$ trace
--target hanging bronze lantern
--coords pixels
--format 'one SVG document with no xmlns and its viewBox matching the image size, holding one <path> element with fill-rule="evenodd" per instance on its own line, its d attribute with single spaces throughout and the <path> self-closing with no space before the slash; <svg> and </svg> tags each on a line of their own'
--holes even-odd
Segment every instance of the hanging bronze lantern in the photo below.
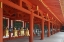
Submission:
<svg viewBox="0 0 64 42">
<path fill-rule="evenodd" d="M 17 31 L 15 27 L 14 26 L 13 35 L 14 37 L 18 37 L 18 29 Z"/>
<path fill-rule="evenodd" d="M 25 36 L 30 36 L 28 28 L 27 28 L 25 32 Z"/>
<path fill-rule="evenodd" d="M 22 27 L 20 30 L 20 36 L 24 36 L 24 29 Z"/>
<path fill-rule="evenodd" d="M 9 36 L 9 31 L 7 27 L 6 26 L 5 32 L 5 36 Z"/>
</svg>

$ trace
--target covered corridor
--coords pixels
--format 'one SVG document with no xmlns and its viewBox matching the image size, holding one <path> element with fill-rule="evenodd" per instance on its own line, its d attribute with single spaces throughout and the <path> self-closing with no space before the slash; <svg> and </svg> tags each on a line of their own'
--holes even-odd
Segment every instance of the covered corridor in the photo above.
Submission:
<svg viewBox="0 0 64 42">
<path fill-rule="evenodd" d="M 44 0 L 0 0 L 0 33 L 1 31 L 0 36 L 0 42 L 49 42 L 47 41 L 52 42 L 60 42 L 64 40 L 62 38 L 64 37 L 63 34 L 64 36 L 63 32 L 60 32 L 61 27 L 64 26 L 64 19 L 63 14 L 61 10 L 61 6 L 60 8 L 61 5 L 58 3 L 61 1 L 57 0 L 52 0 L 54 1 L 48 0 L 50 1 Z"/>
<path fill-rule="evenodd" d="M 34 40 L 34 42 L 64 42 L 64 32 L 59 32 L 49 37 L 45 37 L 45 39 L 43 40 L 38 39 L 38 38 L 37 36 Z M 26 38 L 22 39 L 21 37 L 20 39 L 10 40 L 4 41 L 7 42 L 28 42 L 28 39 Z M 37 39 L 36 40 L 36 38 L 37 38 Z"/>
</svg>

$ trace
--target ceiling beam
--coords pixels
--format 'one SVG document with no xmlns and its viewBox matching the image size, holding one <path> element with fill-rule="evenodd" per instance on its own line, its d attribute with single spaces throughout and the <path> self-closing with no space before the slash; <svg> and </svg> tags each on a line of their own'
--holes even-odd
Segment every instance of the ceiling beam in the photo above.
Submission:
<svg viewBox="0 0 64 42">
<path fill-rule="evenodd" d="M 58 18 L 51 10 L 44 2 L 45 1 L 41 1 L 41 2 L 52 14 L 61 24 L 63 24 Z"/>
</svg>

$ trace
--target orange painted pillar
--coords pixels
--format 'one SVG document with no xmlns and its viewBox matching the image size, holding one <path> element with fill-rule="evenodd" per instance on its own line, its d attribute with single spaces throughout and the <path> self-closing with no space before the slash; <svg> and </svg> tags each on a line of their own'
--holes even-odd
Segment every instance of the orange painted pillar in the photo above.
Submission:
<svg viewBox="0 0 64 42">
<path fill-rule="evenodd" d="M 42 18 L 42 26 L 41 30 L 42 30 L 41 36 L 41 40 L 44 39 L 44 20 Z"/>
<path fill-rule="evenodd" d="M 56 32 L 56 23 L 55 25 L 55 34 Z"/>
<path fill-rule="evenodd" d="M 55 23 L 54 25 L 54 35 L 55 33 Z"/>
<path fill-rule="evenodd" d="M 57 24 L 56 26 L 56 34 L 57 32 Z"/>
<path fill-rule="evenodd" d="M 2 1 L 3 0 L 0 0 L 0 33 L 1 31 L 0 36 L 0 42 L 3 42 L 3 7 L 1 7 Z"/>
<path fill-rule="evenodd" d="M 54 23 L 53 25 L 53 35 L 54 33 Z"/>
<path fill-rule="evenodd" d="M 57 26 L 58 25 L 55 25 L 55 29 L 57 29 Z M 56 31 L 55 33 L 57 33 L 57 30 Z"/>
<path fill-rule="evenodd" d="M 11 28 L 11 19 L 9 19 L 9 28 Z M 9 39 L 11 39 L 11 32 L 9 32 Z"/>
<path fill-rule="evenodd" d="M 56 32 L 56 24 L 55 26 L 54 30 L 55 28 L 55 34 Z"/>
<path fill-rule="evenodd" d="M 50 21 L 48 21 L 48 35 L 47 35 L 49 38 L 51 33 L 50 32 Z"/>
<path fill-rule="evenodd" d="M 58 24 L 57 26 L 57 33 L 58 31 Z"/>
<path fill-rule="evenodd" d="M 29 32 L 30 34 L 29 38 L 29 42 L 33 42 L 33 14 L 30 14 L 30 28 Z"/>
<path fill-rule="evenodd" d="M 59 26 L 58 24 L 57 31 L 58 33 L 59 31 L 58 28 L 59 30 Z"/>
<path fill-rule="evenodd" d="M 56 34 L 57 32 L 57 24 L 56 26 Z"/>
<path fill-rule="evenodd" d="M 54 35 L 55 33 L 55 23 L 54 25 Z"/>
<path fill-rule="evenodd" d="M 53 22 L 52 24 L 52 36 L 53 34 Z"/>
<path fill-rule="evenodd" d="M 58 32 L 60 32 L 60 25 L 58 25 L 58 29 L 59 28 Z"/>
<path fill-rule="evenodd" d="M 26 22 L 24 20 L 24 28 L 26 28 Z"/>
</svg>

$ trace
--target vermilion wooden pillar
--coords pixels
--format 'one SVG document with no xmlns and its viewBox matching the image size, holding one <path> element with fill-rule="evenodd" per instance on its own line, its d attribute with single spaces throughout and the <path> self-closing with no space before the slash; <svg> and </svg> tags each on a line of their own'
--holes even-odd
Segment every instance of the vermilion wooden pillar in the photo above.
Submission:
<svg viewBox="0 0 64 42">
<path fill-rule="evenodd" d="M 48 35 L 47 35 L 49 38 L 50 34 L 50 21 L 48 21 Z"/>
<path fill-rule="evenodd" d="M 4 1 L 0 0 L 0 38 L 0 42 L 3 42 L 3 7 L 1 7 L 1 3 L 2 5 L 1 1 L 2 2 Z"/>
<path fill-rule="evenodd" d="M 41 30 L 42 30 L 41 36 L 41 40 L 44 39 L 44 20 L 42 18 L 42 26 Z"/>
<path fill-rule="evenodd" d="M 54 35 L 55 33 L 55 23 L 54 25 Z"/>
<path fill-rule="evenodd" d="M 53 34 L 53 22 L 52 24 L 52 36 Z"/>
<path fill-rule="evenodd" d="M 54 25 L 54 35 L 55 33 L 55 23 Z"/>
<path fill-rule="evenodd" d="M 59 33 L 61 30 L 61 25 L 59 25 L 60 26 L 59 29 Z"/>
<path fill-rule="evenodd" d="M 60 32 L 60 26 L 58 25 L 59 30 L 57 31 Z"/>
<path fill-rule="evenodd" d="M 58 28 L 59 30 L 59 26 L 58 24 L 57 31 L 58 33 L 59 31 Z"/>
<path fill-rule="evenodd" d="M 24 28 L 26 28 L 26 22 L 24 20 Z"/>
<path fill-rule="evenodd" d="M 57 24 L 56 26 L 56 34 L 57 32 Z"/>
<path fill-rule="evenodd" d="M 55 30 L 55 34 L 56 32 L 56 25 L 55 28 L 54 27 Z"/>
<path fill-rule="evenodd" d="M 9 28 L 11 28 L 11 19 L 9 19 Z M 11 39 L 11 32 L 9 32 L 9 39 Z"/>
<path fill-rule="evenodd" d="M 56 23 L 55 25 L 55 34 L 56 32 Z"/>
<path fill-rule="evenodd" d="M 33 14 L 30 14 L 30 28 L 29 32 L 30 32 L 29 42 L 33 42 Z"/>
<path fill-rule="evenodd" d="M 58 31 L 58 24 L 57 26 L 57 33 Z"/>
</svg>

